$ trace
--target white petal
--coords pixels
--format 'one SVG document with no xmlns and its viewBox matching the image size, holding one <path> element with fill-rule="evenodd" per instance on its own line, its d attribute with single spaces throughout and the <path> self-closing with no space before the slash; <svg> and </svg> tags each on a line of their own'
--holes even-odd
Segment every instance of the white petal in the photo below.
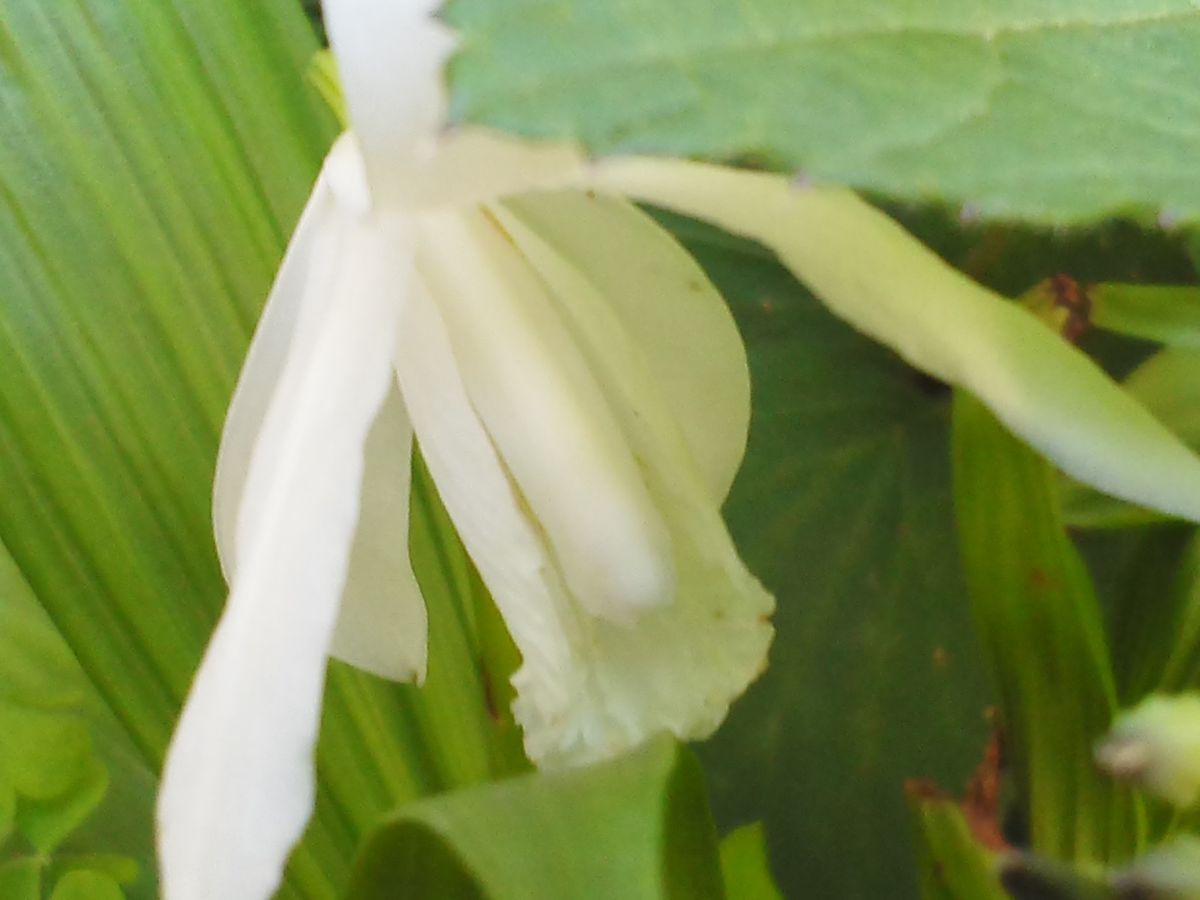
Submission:
<svg viewBox="0 0 1200 900">
<path fill-rule="evenodd" d="M 362 145 L 373 199 L 382 204 L 395 203 L 405 194 L 412 177 L 412 167 L 433 156 L 445 112 L 445 91 L 441 72 L 454 45 L 454 38 L 446 27 L 432 17 L 440 3 L 435 0 L 324 0 L 325 20 L 337 62 L 352 129 Z"/>
<path fill-rule="evenodd" d="M 524 659 L 522 671 L 535 681 L 547 709 L 567 709 L 579 687 L 572 686 L 568 642 L 559 613 L 568 606 L 554 577 L 554 566 L 538 534 L 526 514 L 489 437 L 468 399 L 441 315 L 424 289 L 418 286 L 406 307 L 394 364 L 423 455 L 440 495 L 465 545 L 490 590 Z"/>
<path fill-rule="evenodd" d="M 159 845 L 164 896 L 171 900 L 257 900 L 268 897 L 278 884 L 288 853 L 304 828 L 313 800 L 312 756 L 329 645 L 346 576 L 364 466 L 363 447 L 390 380 L 390 366 L 401 294 L 408 278 L 411 232 L 400 221 L 365 222 L 345 214 L 335 204 L 337 240 L 318 239 L 316 251 L 330 253 L 329 260 L 313 259 L 294 339 L 252 453 L 237 534 L 237 571 L 227 606 L 198 674 L 169 751 L 158 805 Z"/>
<path fill-rule="evenodd" d="M 333 260 L 327 249 L 317 250 L 318 242 L 336 240 L 331 223 L 334 216 L 327 162 L 323 168 L 294 232 L 259 321 L 226 416 L 216 467 L 213 497 L 213 520 L 218 554 L 227 581 L 232 580 L 236 565 L 235 537 L 238 514 L 253 448 L 263 424 L 270 401 L 278 385 L 305 301 L 314 301 L 315 295 L 305 289 L 308 281 L 318 282 L 329 278 L 328 273 L 314 272 L 314 264 L 331 265 Z"/>
<path fill-rule="evenodd" d="M 663 229 L 648 216 L 622 199 L 579 192 L 548 193 L 509 199 L 497 212 L 509 233 L 540 274 L 558 289 L 557 277 L 566 265 L 590 284 L 616 316 L 622 332 L 635 343 L 655 385 L 671 409 L 710 492 L 718 502 L 725 498 L 744 454 L 750 419 L 750 377 L 743 343 L 726 303 L 691 256 Z M 592 344 L 603 354 L 605 345 L 587 315 L 591 304 L 573 306 L 575 324 L 592 335 Z M 577 295 L 568 288 L 558 292 L 568 299 Z"/>
<path fill-rule="evenodd" d="M 668 602 L 674 589 L 669 538 L 613 415 L 552 306 L 542 284 L 492 221 L 481 213 L 425 217 L 418 263 L 444 318 L 471 400 L 551 543 L 573 594 L 594 614 L 625 620 L 639 609 Z"/>
<path fill-rule="evenodd" d="M 545 549 L 467 396 L 445 329 L 433 305 L 419 295 L 413 299 L 397 353 L 397 367 L 422 449 L 443 500 L 523 656 L 523 665 L 513 680 L 518 693 L 513 710 L 524 731 L 527 752 L 534 761 L 547 767 L 582 764 L 615 755 L 666 729 L 685 739 L 706 737 L 722 719 L 729 704 L 762 668 L 772 629 L 765 621 L 773 603 L 740 563 L 706 489 L 696 476 L 664 477 L 660 469 L 680 461 L 652 448 L 655 485 L 666 489 L 655 497 L 667 505 L 681 580 L 675 603 L 642 613 L 631 627 L 591 616 L 569 594 L 552 555 Z M 654 444 L 639 433 L 638 446 Z"/>
<path fill-rule="evenodd" d="M 402 681 L 423 679 L 426 665 L 427 625 L 425 605 L 409 562 L 408 541 L 412 428 L 397 387 L 393 384 L 368 436 L 365 449 L 366 459 L 361 495 L 361 505 L 340 612 L 330 652 L 339 659 L 385 678 Z"/>
<path fill-rule="evenodd" d="M 436 155 L 415 175 L 406 197 L 410 205 L 431 209 L 439 207 L 461 207 L 490 201 L 498 197 L 535 189 L 549 189 L 577 183 L 584 173 L 584 162 L 579 148 L 574 144 L 524 140 L 502 133 L 476 127 L 458 127 L 442 136 Z"/>
<path fill-rule="evenodd" d="M 845 190 L 797 187 L 781 177 L 689 163 L 633 159 L 604 164 L 597 169 L 597 181 L 617 191 L 699 217 L 765 244 L 837 314 L 933 376 L 973 391 L 1008 426 L 1076 478 L 1122 498 L 1200 522 L 1200 459 L 1082 354 L 1025 311 L 995 295 L 949 267 L 887 217 Z"/>
<path fill-rule="evenodd" d="M 340 659 L 384 677 L 400 680 L 423 677 L 426 651 L 425 608 L 411 570 L 407 551 L 409 466 L 412 435 L 397 389 L 381 411 L 368 440 L 364 501 L 356 530 L 348 580 L 331 652 Z M 250 459 L 272 397 L 277 388 L 304 306 L 322 298 L 305 289 L 307 278 L 318 284 L 331 278 L 339 250 L 333 196 L 352 210 L 365 210 L 352 135 L 343 135 L 331 152 L 291 242 L 257 328 L 226 418 L 214 482 L 214 523 L 218 553 L 227 581 L 234 582 L 236 567 L 235 533 Z"/>
</svg>

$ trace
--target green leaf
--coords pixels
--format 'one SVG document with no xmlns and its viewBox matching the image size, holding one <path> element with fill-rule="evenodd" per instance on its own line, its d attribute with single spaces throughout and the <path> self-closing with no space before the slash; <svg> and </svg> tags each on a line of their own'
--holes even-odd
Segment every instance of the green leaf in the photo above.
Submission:
<svg viewBox="0 0 1200 900">
<path fill-rule="evenodd" d="M 867 900 L 916 897 L 917 882 L 902 786 L 908 777 L 927 777 L 956 786 L 970 774 L 986 740 L 988 696 L 957 561 L 947 550 L 954 542 L 949 463 L 947 391 L 835 319 L 762 248 L 694 222 L 662 216 L 730 301 L 748 347 L 754 402 L 749 448 L 724 512 L 748 566 L 778 597 L 771 666 L 739 703 L 717 736 L 699 749 L 712 785 L 714 809 L 723 828 L 763 819 L 774 874 L 785 897 L 823 896 Z"/>
<path fill-rule="evenodd" d="M 90 854 L 76 855 L 58 854 L 50 867 L 51 876 L 64 876 L 72 872 L 81 870 L 102 875 L 119 885 L 126 885 L 135 881 L 140 876 L 139 868 L 136 862 L 126 857 L 108 854 Z"/>
<path fill-rule="evenodd" d="M 1018 797 L 1027 817 L 1032 849 L 1060 860 L 1111 861 L 1126 859 L 1140 848 L 1144 823 L 1138 801 L 1120 793 L 1092 767 L 1092 746 L 1107 730 L 1115 710 L 1116 690 L 1101 614 L 1086 569 L 1065 534 L 1050 465 L 1006 431 L 979 402 L 962 393 L 956 397 L 954 438 L 955 494 L 961 549 L 977 625 L 999 697 L 1000 717 L 1011 760 Z"/>
<path fill-rule="evenodd" d="M 0 863 L 0 896 L 7 900 L 41 900 L 41 870 L 40 861 L 34 858 L 21 858 Z"/>
<path fill-rule="evenodd" d="M 921 786 L 909 790 L 910 809 L 917 825 L 923 900 L 1004 900 L 1007 896 L 997 880 L 993 854 L 977 842 L 960 808 L 953 800 Z"/>
<path fill-rule="evenodd" d="M 1156 690 L 1172 692 L 1200 684 L 1200 606 L 1196 601 L 1200 585 L 1200 547 L 1193 527 L 1175 523 L 1168 526 L 1141 530 L 1131 535 L 1135 548 L 1122 583 L 1113 599 L 1109 632 L 1119 696 L 1124 706 Z"/>
<path fill-rule="evenodd" d="M 1134 337 L 1175 347 L 1200 349 L 1200 289 L 1194 287 L 1127 284 L 1100 284 L 1087 291 L 1091 306 L 1090 319 L 1097 327 Z"/>
<path fill-rule="evenodd" d="M 106 874 L 88 871 L 77 871 L 66 874 L 56 884 L 49 900 L 124 900 L 125 896 L 118 883 Z"/>
<path fill-rule="evenodd" d="M 1200 216 L 1200 187 L 1193 175 L 1200 135 L 1186 126 L 1200 82 L 1200 15 L 1188 0 L 1067 0 L 1051 4 L 989 0 L 971 4 L 893 0 L 864 4 L 833 4 L 816 0 L 765 0 L 752 4 L 681 0 L 625 4 L 577 0 L 521 0 L 500 4 L 484 0 L 452 0 L 448 17 L 465 35 L 451 74 L 455 117 L 536 136 L 577 137 L 594 153 L 639 152 L 753 161 L 899 197 L 967 204 L 974 213 L 1054 224 L 1076 223 L 1116 214 L 1190 221 Z"/>
<path fill-rule="evenodd" d="M 734 900 L 783 900 L 772 878 L 766 853 L 765 836 L 761 823 L 754 823 L 735 830 L 721 840 L 719 849 L 723 882 L 725 887 L 725 896 Z"/>
<path fill-rule="evenodd" d="M 0 544 L 0 717 L 10 720 L 0 739 L 0 782 L 25 840 L 45 853 L 66 842 L 81 850 L 127 853 L 148 865 L 153 856 L 151 810 L 154 777 L 91 684 L 11 559 Z M 152 878 L 145 878 L 133 887 L 135 897 L 149 897 L 153 892 Z M 12 791 L 14 779 L 22 795 L 18 802 Z M 58 866 L 61 858 L 56 852 L 50 863 Z M 106 790 L 113 780 L 116 790 Z"/>
<path fill-rule="evenodd" d="M 355 900 L 414 898 L 474 898 L 492 900 L 526 900 L 537 897 L 643 900 L 720 900 L 722 896 L 715 832 L 707 809 L 702 772 L 688 751 L 663 738 L 614 761 L 583 769 L 527 775 L 413 804 L 386 822 L 372 835 L 358 859 L 348 895 Z"/>
<path fill-rule="evenodd" d="M 17 819 L 18 829 L 33 847 L 44 853 L 52 852 L 89 817 L 93 814 L 102 801 L 109 784 L 107 771 L 99 759 L 89 758 L 77 780 L 57 796 L 30 800 L 19 804 Z"/>
</svg>

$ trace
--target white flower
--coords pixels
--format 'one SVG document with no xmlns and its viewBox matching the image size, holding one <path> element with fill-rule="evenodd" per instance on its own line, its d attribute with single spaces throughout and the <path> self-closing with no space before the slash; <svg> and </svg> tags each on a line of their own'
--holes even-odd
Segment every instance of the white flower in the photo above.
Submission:
<svg viewBox="0 0 1200 900">
<path fill-rule="evenodd" d="M 773 601 L 738 559 L 718 511 L 743 453 L 749 414 L 748 374 L 741 340 L 722 300 L 687 254 L 646 216 L 620 199 L 574 192 L 503 195 L 578 181 L 582 167 L 570 149 L 528 147 L 477 131 L 443 135 L 440 72 L 453 39 L 430 15 L 430 3 L 411 0 L 326 0 L 327 19 L 353 125 L 330 152 L 268 300 L 227 419 L 215 492 L 216 533 L 231 593 L 170 748 L 159 803 L 161 878 L 167 900 L 234 900 L 269 897 L 313 807 L 312 756 L 329 653 L 384 676 L 420 679 L 426 664 L 425 608 L 406 556 L 410 454 L 415 434 L 446 507 L 522 653 L 514 706 L 531 758 L 542 765 L 580 764 L 620 752 L 665 729 L 687 739 L 708 735 L 765 662 Z"/>
</svg>

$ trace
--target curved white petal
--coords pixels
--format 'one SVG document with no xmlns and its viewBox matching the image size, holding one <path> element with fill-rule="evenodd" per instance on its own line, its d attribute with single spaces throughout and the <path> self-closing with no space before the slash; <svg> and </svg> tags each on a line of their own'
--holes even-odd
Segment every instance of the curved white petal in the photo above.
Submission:
<svg viewBox="0 0 1200 900">
<path fill-rule="evenodd" d="M 658 391 L 670 407 L 712 496 L 719 502 L 726 496 L 745 452 L 750 419 L 750 378 L 743 342 L 726 303 L 691 256 L 651 218 L 623 199 L 579 192 L 533 194 L 507 200 L 496 211 L 506 229 L 541 276 L 557 287 L 564 265 L 588 282 L 616 317 L 622 332 L 635 343 Z M 598 352 L 604 354 L 604 343 L 586 313 L 591 303 L 576 307 L 575 324 L 591 335 Z M 579 295 L 569 288 L 558 292 L 569 299 Z"/>
<path fill-rule="evenodd" d="M 669 602 L 674 588 L 669 538 L 618 425 L 538 279 L 493 222 L 478 212 L 472 214 L 431 216 L 424 218 L 418 263 L 442 314 L 471 400 L 547 536 L 573 594 L 594 614 L 626 620 L 640 609 Z"/>
<path fill-rule="evenodd" d="M 440 494 L 466 546 L 496 602 L 524 659 L 513 681 L 518 693 L 514 708 L 531 759 L 546 767 L 582 764 L 621 753 L 664 729 L 686 739 L 705 737 L 720 723 L 730 703 L 761 670 L 772 631 L 766 621 L 773 602 L 739 562 L 712 501 L 696 475 L 675 477 L 662 470 L 688 458 L 678 438 L 674 454 L 654 448 L 657 439 L 639 430 L 637 446 L 651 450 L 655 499 L 664 504 L 673 535 L 680 585 L 674 603 L 642 612 L 630 626 L 589 615 L 570 594 L 471 403 L 439 312 L 426 297 L 414 296 L 397 350 L 397 369 L 424 454 Z"/>
<path fill-rule="evenodd" d="M 408 281 L 411 232 L 402 221 L 367 222 L 335 203 L 334 221 L 318 236 L 295 334 L 252 452 L 237 530 L 237 570 L 227 606 L 198 674 L 169 751 L 158 803 L 159 843 L 163 890 L 167 900 L 261 900 L 276 888 L 288 854 L 309 816 L 313 795 L 312 759 L 327 655 L 345 579 L 359 506 L 364 442 L 387 389 L 402 288 Z"/>
<path fill-rule="evenodd" d="M 361 143 L 373 199 L 379 206 L 400 202 L 413 183 L 413 168 L 433 156 L 446 109 L 442 70 L 455 42 L 449 30 L 432 16 L 441 0 L 323 0 L 325 21 L 337 62 L 352 129 Z"/>
<path fill-rule="evenodd" d="M 409 468 L 412 433 L 396 388 L 376 419 L 368 442 L 363 504 L 356 529 L 347 584 L 331 652 L 336 658 L 395 681 L 424 678 L 426 642 L 425 608 L 410 567 L 407 549 Z M 235 535 L 250 459 L 273 395 L 278 386 L 305 305 L 321 301 L 305 284 L 328 282 L 338 261 L 339 234 L 332 224 L 337 215 L 333 205 L 334 190 L 351 208 L 366 208 L 352 135 L 344 134 L 332 150 L 293 237 L 262 314 L 225 421 L 214 481 L 214 527 L 219 558 L 228 583 L 235 580 L 237 557 Z"/>
<path fill-rule="evenodd" d="M 765 244 L 837 314 L 868 335 L 892 347 L 914 366 L 975 393 L 1012 429 L 1078 479 L 1125 499 L 1200 522 L 1200 459 L 1088 359 L 1029 314 L 953 270 L 891 220 L 846 190 L 795 187 L 785 178 L 691 163 L 634 159 L 604 164 L 596 169 L 597 181 L 617 191 L 699 217 Z"/>
<path fill-rule="evenodd" d="M 236 567 L 235 538 L 238 514 L 252 452 L 284 367 L 304 303 L 315 299 L 314 293 L 306 290 L 306 284 L 329 279 L 329 273 L 313 271 L 315 265 L 333 265 L 332 254 L 316 247 L 318 242 L 336 240 L 332 223 L 334 215 L 327 160 L 296 227 L 260 318 L 226 416 L 216 466 L 213 494 L 213 520 L 218 555 L 227 581 L 231 581 Z"/>
<path fill-rule="evenodd" d="M 345 662 L 385 678 L 402 681 L 423 680 L 426 666 L 427 624 L 425 604 L 410 565 L 408 542 L 412 428 L 397 387 L 393 384 L 368 436 L 365 449 L 366 460 L 361 493 L 361 504 L 339 616 L 330 653 Z"/>
</svg>

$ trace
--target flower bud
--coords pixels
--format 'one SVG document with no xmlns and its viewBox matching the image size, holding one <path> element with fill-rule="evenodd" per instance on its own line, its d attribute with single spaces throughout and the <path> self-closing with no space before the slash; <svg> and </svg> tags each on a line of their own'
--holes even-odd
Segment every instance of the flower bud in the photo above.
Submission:
<svg viewBox="0 0 1200 900">
<path fill-rule="evenodd" d="M 1180 807 L 1192 807 L 1200 793 L 1200 694 L 1190 693 L 1173 696 L 1153 695 L 1117 718 L 1109 734 L 1096 746 L 1095 757 L 1098 764 L 1115 777 L 1134 783 Z"/>
</svg>

